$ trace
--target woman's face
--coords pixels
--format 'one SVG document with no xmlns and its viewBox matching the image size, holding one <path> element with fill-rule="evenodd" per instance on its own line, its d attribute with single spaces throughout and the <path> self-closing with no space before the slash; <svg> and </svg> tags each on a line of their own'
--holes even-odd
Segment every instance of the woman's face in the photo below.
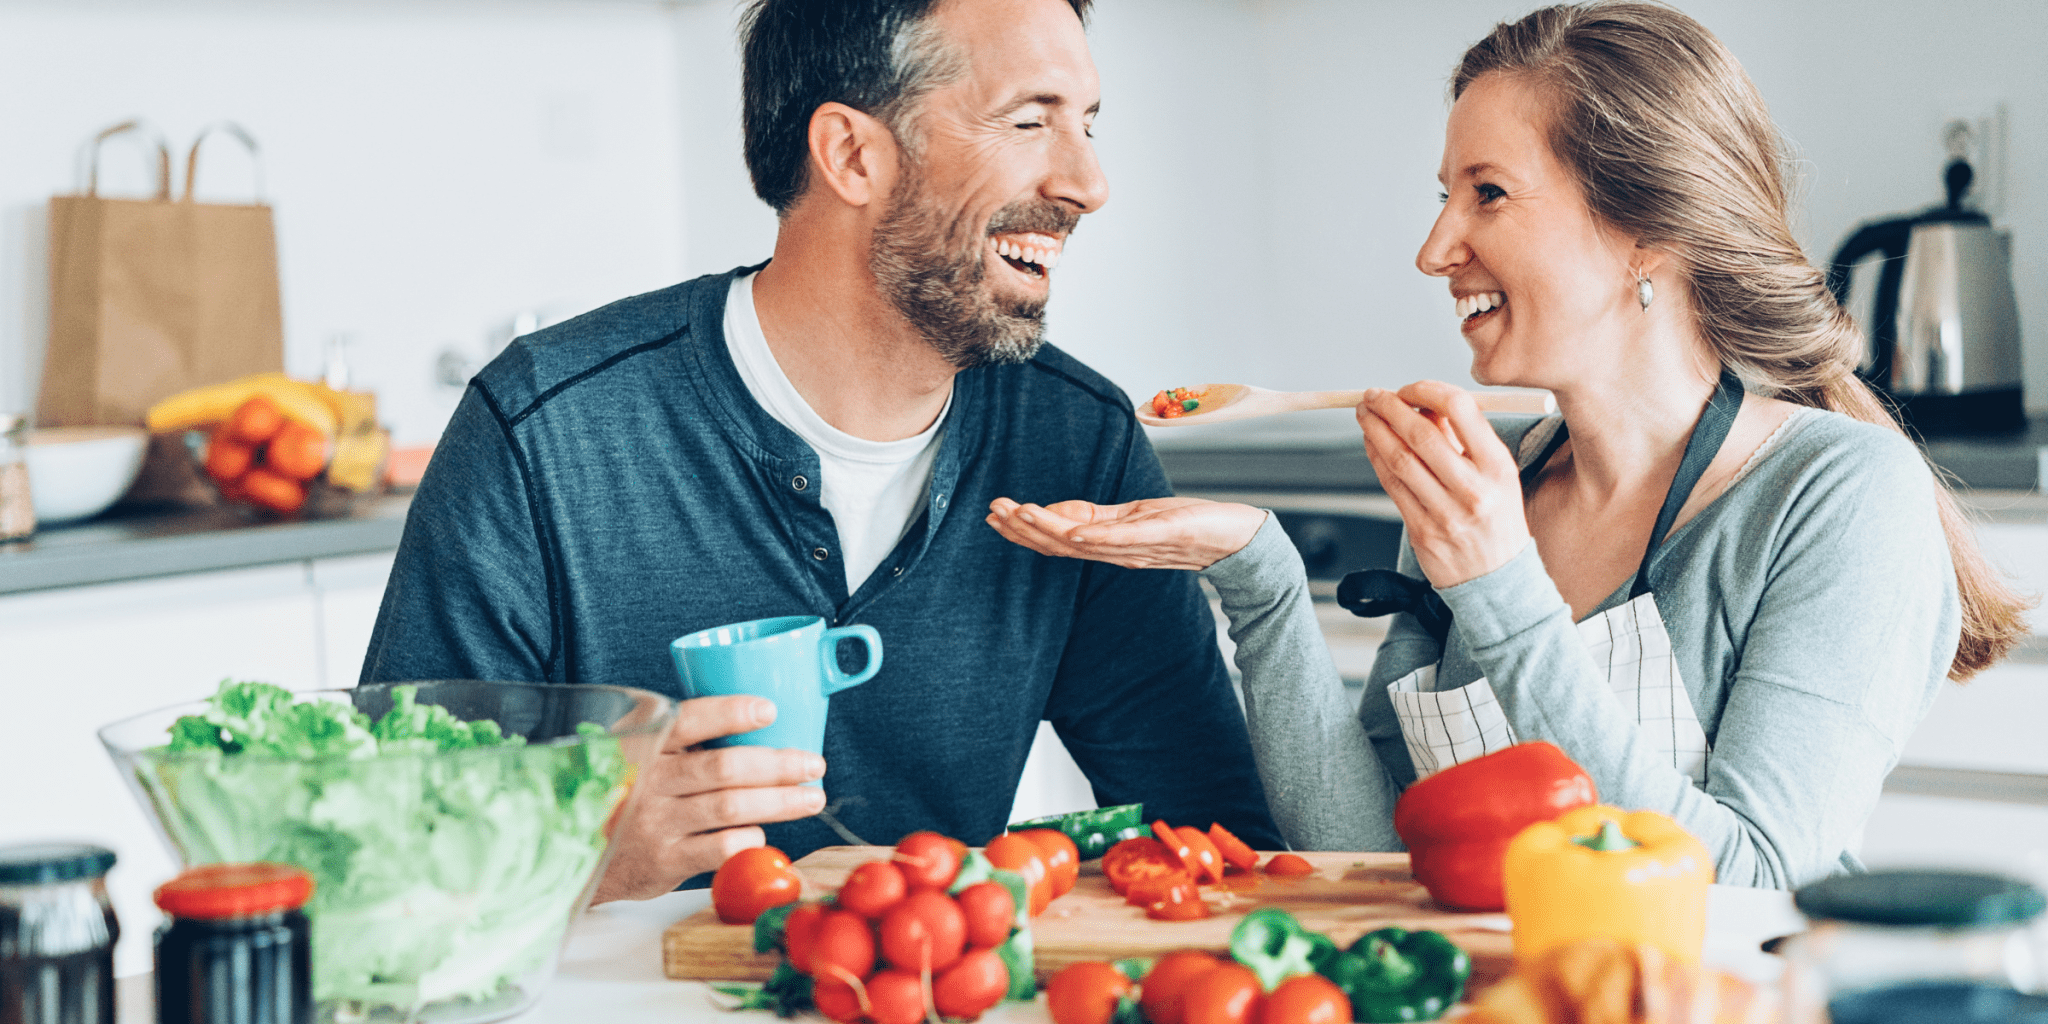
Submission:
<svg viewBox="0 0 2048 1024">
<path fill-rule="evenodd" d="M 1641 321 L 1631 263 L 1648 255 L 1598 222 L 1585 203 L 1576 180 L 1552 152 L 1547 139 L 1548 107 L 1537 90 L 1516 77 L 1492 73 L 1472 82 L 1451 109 L 1439 179 L 1444 189 L 1444 207 L 1418 255 L 1417 266 L 1426 274 L 1447 278 L 1465 339 L 1473 350 L 1472 376 L 1481 384 L 1557 388 L 1621 365 L 1628 328 Z"/>
</svg>

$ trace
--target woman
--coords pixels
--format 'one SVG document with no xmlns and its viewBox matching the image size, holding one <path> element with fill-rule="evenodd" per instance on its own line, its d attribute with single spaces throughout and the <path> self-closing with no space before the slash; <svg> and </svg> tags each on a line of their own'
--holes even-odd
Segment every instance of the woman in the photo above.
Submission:
<svg viewBox="0 0 2048 1024">
<path fill-rule="evenodd" d="M 1006 536 L 1043 552 L 1139 567 L 1200 568 L 1221 593 L 1244 678 L 1247 716 L 1275 817 L 1293 845 L 1312 848 L 1398 849 L 1389 814 L 1402 785 L 1511 742 L 1544 739 L 1560 745 L 1592 775 L 1605 802 L 1669 813 L 1715 852 L 1721 882 L 1783 889 L 1859 866 L 1854 852 L 1883 780 L 1946 676 L 1962 680 L 1996 660 L 2022 631 L 2022 603 L 1985 563 L 1953 501 L 1874 395 L 1853 375 L 1858 336 L 1790 235 L 1778 138 L 1765 106 L 1735 60 L 1703 26 L 1661 5 L 1601 2 L 1545 8 L 1497 29 L 1466 53 L 1456 72 L 1442 168 L 1445 207 L 1416 260 L 1423 273 L 1447 279 L 1479 383 L 1551 390 L 1561 416 L 1490 424 L 1461 390 L 1435 381 L 1369 393 L 1357 412 L 1369 458 L 1406 524 L 1399 571 L 1430 584 L 1391 624 L 1354 719 L 1316 629 L 1298 556 L 1268 515 L 1250 507 L 1165 498 L 1106 509 L 1073 502 L 1043 508 L 998 500 L 989 521 Z"/>
</svg>

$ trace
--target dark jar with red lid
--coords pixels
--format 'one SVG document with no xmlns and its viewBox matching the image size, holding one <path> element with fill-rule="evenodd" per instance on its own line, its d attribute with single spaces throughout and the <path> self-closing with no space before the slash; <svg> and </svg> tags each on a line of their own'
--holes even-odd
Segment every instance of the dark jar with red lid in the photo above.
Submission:
<svg viewBox="0 0 2048 1024">
<path fill-rule="evenodd" d="M 204 865 L 189 870 L 155 890 L 155 901 L 168 917 L 155 938 L 156 1019 L 163 1024 L 313 1024 L 315 1007 L 312 997 L 310 931 L 302 908 L 313 892 L 313 880 L 305 871 L 285 864 L 252 863 Z"/>
</svg>

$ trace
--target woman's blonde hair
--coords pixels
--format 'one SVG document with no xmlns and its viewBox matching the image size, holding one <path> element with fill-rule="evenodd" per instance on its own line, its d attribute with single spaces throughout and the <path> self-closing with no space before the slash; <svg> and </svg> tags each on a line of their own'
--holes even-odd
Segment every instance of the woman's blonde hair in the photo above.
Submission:
<svg viewBox="0 0 2048 1024">
<path fill-rule="evenodd" d="M 1698 22 L 1671 8 L 1638 0 L 1596 0 L 1546 7 L 1500 26 L 1465 53 L 1452 78 L 1453 97 L 1487 74 L 1509 74 L 1536 84 L 1553 104 L 1550 147 L 1575 176 L 1594 215 L 1640 243 L 1674 256 L 1688 284 L 1703 339 L 1752 391 L 1900 430 L 1888 406 L 1854 373 L 1862 349 L 1860 336 L 1789 229 L 1784 145 L 1758 92 L 1734 57 Z M 2027 631 L 2022 612 L 2030 605 L 1979 552 L 1973 527 L 1936 471 L 1937 506 L 1955 567 L 1962 609 L 1961 640 L 1948 675 L 1959 682 L 1996 662 Z"/>
</svg>

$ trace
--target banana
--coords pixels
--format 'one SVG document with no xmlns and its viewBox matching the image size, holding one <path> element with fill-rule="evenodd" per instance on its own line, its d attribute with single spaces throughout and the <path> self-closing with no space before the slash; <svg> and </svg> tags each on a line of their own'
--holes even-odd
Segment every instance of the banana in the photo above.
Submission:
<svg viewBox="0 0 2048 1024">
<path fill-rule="evenodd" d="M 321 385 L 293 380 L 280 373 L 261 373 L 186 391 L 162 400 L 150 408 L 146 417 L 147 428 L 155 434 L 210 426 L 225 420 L 249 398 L 261 395 L 274 402 L 285 417 L 313 427 L 330 438 L 335 436 L 340 425 L 336 402 L 327 396 L 337 394 Z"/>
</svg>

